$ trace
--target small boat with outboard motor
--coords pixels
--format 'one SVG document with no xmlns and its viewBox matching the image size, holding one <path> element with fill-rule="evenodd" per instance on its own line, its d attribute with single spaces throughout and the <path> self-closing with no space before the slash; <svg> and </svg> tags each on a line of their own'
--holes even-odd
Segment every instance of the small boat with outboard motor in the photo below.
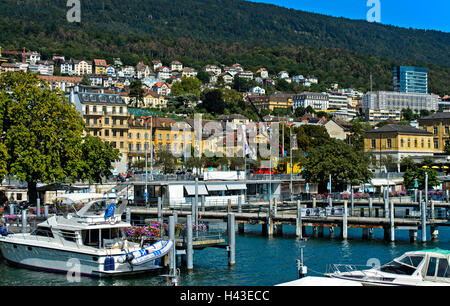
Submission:
<svg viewBox="0 0 450 306">
<path fill-rule="evenodd" d="M 161 261 L 172 249 L 172 241 L 162 240 L 150 246 L 145 246 L 127 239 L 124 231 L 132 225 L 120 219 L 127 205 L 126 201 L 117 200 L 117 209 L 115 199 L 110 199 L 101 194 L 69 194 L 62 196 L 76 203 L 85 201 L 81 209 L 62 215 L 56 215 L 37 225 L 36 229 L 30 233 L 9 234 L 4 228 L 0 234 L 0 249 L 4 257 L 8 262 L 24 267 L 33 269 L 57 272 L 76 272 L 80 275 L 102 277 L 144 272 L 161 269 Z"/>
</svg>

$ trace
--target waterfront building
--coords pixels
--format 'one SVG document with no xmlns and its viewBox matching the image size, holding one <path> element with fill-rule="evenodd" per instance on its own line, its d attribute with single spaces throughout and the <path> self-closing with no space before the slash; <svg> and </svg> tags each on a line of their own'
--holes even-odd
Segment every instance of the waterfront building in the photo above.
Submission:
<svg viewBox="0 0 450 306">
<path fill-rule="evenodd" d="M 410 93 L 415 93 L 428 94 L 428 69 L 424 67 L 404 66 L 395 66 L 393 74 L 394 90 L 395 92 Z"/>
<path fill-rule="evenodd" d="M 405 157 L 430 157 L 439 152 L 440 151 L 434 148 L 433 138 L 433 134 L 423 129 L 417 129 L 408 125 L 401 125 L 389 124 L 380 128 L 374 129 L 365 133 L 364 138 L 364 148 L 365 152 L 371 152 L 378 161 L 382 157 L 389 157 L 396 163 L 399 171 L 401 160 Z"/>
<path fill-rule="evenodd" d="M 440 112 L 421 118 L 418 120 L 420 128 L 429 132 L 433 134 L 433 148 L 440 152 L 443 152 L 447 141 L 450 139 L 450 112 Z"/>
<path fill-rule="evenodd" d="M 363 104 L 362 107 L 365 114 L 367 109 L 376 110 L 400 111 L 408 108 L 414 111 L 420 112 L 421 110 L 436 111 L 438 110 L 438 98 L 434 95 L 428 94 L 406 93 L 396 92 L 378 91 L 376 92 L 369 92 L 363 96 L 362 100 Z"/>
<path fill-rule="evenodd" d="M 101 91 L 97 93 L 77 90 L 79 88 L 73 88 L 68 97 L 70 102 L 74 103 L 76 108 L 81 114 L 86 123 L 86 133 L 98 137 L 104 141 L 110 142 L 114 148 L 118 148 L 122 155 L 120 161 L 114 164 L 115 169 L 120 173 L 126 172 L 127 168 L 128 128 L 128 112 L 126 102 L 117 94 L 107 94 Z"/>
<path fill-rule="evenodd" d="M 323 93 L 307 92 L 302 92 L 304 93 L 294 95 L 293 98 L 293 107 L 294 111 L 297 108 L 301 107 L 306 108 L 310 106 L 315 110 L 327 110 L 329 107 L 329 97 L 328 95 Z"/>
</svg>

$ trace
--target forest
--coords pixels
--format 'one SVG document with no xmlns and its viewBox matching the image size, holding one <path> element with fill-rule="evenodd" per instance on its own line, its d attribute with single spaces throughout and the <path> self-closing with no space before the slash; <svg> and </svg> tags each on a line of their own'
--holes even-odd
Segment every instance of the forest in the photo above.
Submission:
<svg viewBox="0 0 450 306">
<path fill-rule="evenodd" d="M 266 4 L 254 3 L 241 0 L 126 0 L 81 0 L 81 23 L 68 23 L 66 17 L 68 9 L 66 0 L 0 0 L 0 44 L 4 50 L 20 50 L 24 47 L 41 52 L 43 56 L 48 58 L 55 54 L 62 54 L 69 58 L 104 58 L 111 62 L 114 57 L 120 57 L 126 65 L 134 65 L 141 60 L 148 63 L 153 59 L 159 59 L 166 63 L 176 59 L 197 69 L 206 64 L 212 63 L 230 65 L 237 62 L 254 71 L 265 66 L 273 75 L 284 69 L 292 74 L 313 74 L 326 84 L 337 83 L 342 87 L 369 88 L 369 78 L 372 73 L 374 90 L 392 90 L 392 65 L 410 65 L 425 66 L 429 68 L 430 92 L 448 95 L 450 80 L 450 34 L 442 32 L 408 29 L 299 11 Z"/>
</svg>

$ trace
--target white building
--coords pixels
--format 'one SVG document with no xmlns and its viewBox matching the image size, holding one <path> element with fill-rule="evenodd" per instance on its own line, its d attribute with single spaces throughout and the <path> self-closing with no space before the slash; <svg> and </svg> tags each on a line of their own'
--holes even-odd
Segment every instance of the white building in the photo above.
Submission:
<svg viewBox="0 0 450 306">
<path fill-rule="evenodd" d="M 431 94 L 416 94 L 395 92 L 381 91 L 375 92 L 369 92 L 362 97 L 363 105 L 362 107 L 364 112 L 368 109 L 375 110 L 398 110 L 409 109 L 420 112 L 421 110 L 436 111 L 438 110 L 438 98 Z"/>
<path fill-rule="evenodd" d="M 302 92 L 304 93 L 294 95 L 293 100 L 293 109 L 295 109 L 299 107 L 303 107 L 306 108 L 310 106 L 315 110 L 327 110 L 329 107 L 329 100 L 328 95 L 323 93 L 307 92 Z"/>
<path fill-rule="evenodd" d="M 265 93 L 265 89 L 262 88 L 258 86 L 251 88 L 250 91 L 251 93 L 259 95 L 264 95 Z"/>
</svg>

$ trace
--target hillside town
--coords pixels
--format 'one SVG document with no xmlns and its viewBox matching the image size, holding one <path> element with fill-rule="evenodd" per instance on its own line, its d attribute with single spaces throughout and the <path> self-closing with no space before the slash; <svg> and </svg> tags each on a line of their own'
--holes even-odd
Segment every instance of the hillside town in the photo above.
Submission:
<svg viewBox="0 0 450 306">
<path fill-rule="evenodd" d="M 197 86 L 201 92 L 219 88 L 235 91 L 258 116 L 258 120 L 270 123 L 277 122 L 287 126 L 315 125 L 324 127 L 332 138 L 348 141 L 353 132 L 352 121 L 365 122 L 376 128 L 365 134 L 364 150 L 392 158 L 399 172 L 402 158 L 409 157 L 417 159 L 438 156 L 444 152 L 447 144 L 450 114 L 445 111 L 450 109 L 450 96 L 441 97 L 428 93 L 427 69 L 417 67 L 425 85 L 417 89 L 402 90 L 396 79 L 400 72 L 394 72 L 394 91 L 370 91 L 365 93 L 351 88 L 342 89 L 336 83 L 327 92 L 316 92 L 306 91 L 294 94 L 276 91 L 270 94 L 265 93 L 267 86 L 281 82 L 296 83 L 308 88 L 320 82 L 315 76 L 291 75 L 285 70 L 272 74 L 263 67 L 253 72 L 238 64 L 230 66 L 207 64 L 200 72 L 177 61 L 163 64 L 160 60 L 153 60 L 150 65 L 140 62 L 135 66 L 124 65 L 118 57 L 111 64 L 102 59 L 84 60 L 68 59 L 61 55 L 55 55 L 50 59 L 43 59 L 38 51 L 28 51 L 24 48 L 22 52 L 4 50 L 0 54 L 1 72 L 20 71 L 36 73 L 41 81 L 66 93 L 67 98 L 75 104 L 86 123 L 86 132 L 109 142 L 122 153 L 122 159 L 116 166 L 116 172 L 123 173 L 131 166 L 144 159 L 145 155 L 151 153 L 149 140 L 152 144 L 155 157 L 161 151 L 179 152 L 186 145 L 192 146 L 195 138 L 192 131 L 187 139 L 171 130 L 175 123 L 182 121 L 193 129 L 192 116 L 174 109 L 170 112 L 167 107 L 175 96 L 172 89 L 187 79 L 197 79 L 199 72 L 206 76 Z M 231 123 L 233 127 L 232 133 L 237 134 L 240 125 L 251 125 L 252 120 L 239 113 L 226 113 L 212 117 L 225 126 Z M 215 146 L 228 137 L 225 133 L 202 145 L 202 152 L 213 151 Z M 236 79 L 250 81 L 253 86 L 240 91 L 232 88 Z M 416 116 L 408 121 L 408 126 L 395 124 L 405 120 L 405 110 L 411 110 Z M 138 81 L 141 97 L 132 94 L 132 83 Z M 189 101 L 189 107 L 193 108 L 202 102 L 199 96 Z M 148 140 L 146 129 L 153 129 L 152 139 Z M 242 147 L 237 147 L 233 150 L 242 157 Z M 381 129 L 375 127 L 381 123 L 389 123 Z M 208 141 L 207 135 L 203 135 L 202 142 Z M 21 57 L 22 61 L 12 62 Z"/>
</svg>

